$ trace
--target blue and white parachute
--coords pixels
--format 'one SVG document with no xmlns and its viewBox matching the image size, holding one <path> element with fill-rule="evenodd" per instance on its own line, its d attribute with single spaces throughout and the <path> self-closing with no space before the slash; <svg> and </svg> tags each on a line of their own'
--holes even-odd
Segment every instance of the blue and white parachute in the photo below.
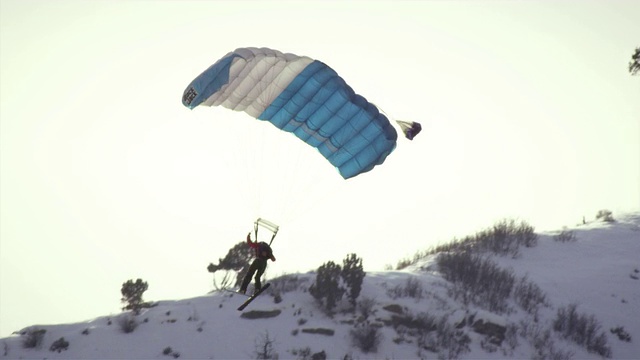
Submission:
<svg viewBox="0 0 640 360">
<path fill-rule="evenodd" d="M 220 106 L 237 111 L 243 111 L 256 119 L 268 121 L 281 130 L 293 133 L 299 138 L 315 148 L 333 165 L 338 169 L 343 178 L 347 179 L 368 171 L 383 163 L 396 146 L 397 134 L 387 117 L 363 97 L 355 93 L 347 83 L 331 68 L 318 60 L 265 48 L 239 48 L 223 57 L 192 81 L 184 92 L 182 101 L 185 106 L 192 109 L 199 105 Z M 411 139 L 422 129 L 418 123 L 397 121 L 407 138 Z"/>
</svg>

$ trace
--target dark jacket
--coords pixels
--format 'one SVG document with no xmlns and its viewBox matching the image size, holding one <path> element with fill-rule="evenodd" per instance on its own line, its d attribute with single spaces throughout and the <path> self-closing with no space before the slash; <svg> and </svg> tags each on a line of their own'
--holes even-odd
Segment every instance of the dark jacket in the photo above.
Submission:
<svg viewBox="0 0 640 360">
<path fill-rule="evenodd" d="M 252 242 L 250 238 L 250 233 L 247 236 L 247 242 L 250 247 L 255 250 L 255 256 L 260 259 L 267 260 L 269 259 L 273 261 L 277 261 L 273 254 L 271 247 L 267 243 L 263 242 Z"/>
</svg>

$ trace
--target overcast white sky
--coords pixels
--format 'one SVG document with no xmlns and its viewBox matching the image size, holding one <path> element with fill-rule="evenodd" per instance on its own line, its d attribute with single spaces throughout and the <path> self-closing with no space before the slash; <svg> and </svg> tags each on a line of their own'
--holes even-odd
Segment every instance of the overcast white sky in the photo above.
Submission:
<svg viewBox="0 0 640 360">
<path fill-rule="evenodd" d="M 620 212 L 640 209 L 640 76 L 632 77 L 626 69 L 634 49 L 640 45 L 640 4 L 636 1 L 419 1 L 404 2 L 40 1 L 0 1 L 0 157 L 0 337 L 31 324 L 82 320 L 118 310 L 121 283 L 139 277 L 149 282 L 148 299 L 178 298 L 206 293 L 212 286 L 206 267 L 244 237 L 258 215 L 280 223 L 283 229 L 273 245 L 278 262 L 270 264 L 268 274 L 313 270 L 328 260 L 339 261 L 354 251 L 364 260 L 365 270 L 377 270 L 435 244 L 482 229 L 505 217 L 523 218 L 538 229 L 552 229 L 592 218 L 600 208 Z M 263 46 L 318 59 L 333 67 L 355 90 L 395 118 L 421 121 L 424 132 L 412 142 L 403 139 L 384 165 L 346 182 L 323 158 L 294 137 L 259 123 L 244 114 L 216 108 L 184 109 L 181 94 L 192 79 L 227 52 L 246 46 Z"/>
</svg>

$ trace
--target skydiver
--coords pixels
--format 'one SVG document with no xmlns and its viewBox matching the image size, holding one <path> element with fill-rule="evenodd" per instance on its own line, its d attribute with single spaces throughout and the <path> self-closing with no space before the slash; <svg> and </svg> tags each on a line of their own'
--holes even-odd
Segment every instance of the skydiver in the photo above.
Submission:
<svg viewBox="0 0 640 360">
<path fill-rule="evenodd" d="M 260 290 L 262 286 L 260 278 L 266 269 L 268 260 L 276 261 L 271 248 L 267 243 L 258 241 L 252 242 L 250 238 L 251 232 L 249 232 L 246 239 L 249 246 L 255 250 L 255 259 L 250 266 L 248 271 L 244 278 L 241 286 L 239 292 L 245 294 L 252 277 L 256 272 L 254 288 L 254 293 Z"/>
</svg>

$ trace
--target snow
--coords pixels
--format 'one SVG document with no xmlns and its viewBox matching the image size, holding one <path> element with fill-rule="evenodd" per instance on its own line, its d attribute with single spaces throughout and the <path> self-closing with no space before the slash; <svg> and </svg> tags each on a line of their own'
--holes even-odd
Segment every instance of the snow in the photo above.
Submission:
<svg viewBox="0 0 640 360">
<path fill-rule="evenodd" d="M 218 291 L 193 298 L 171 301 L 159 301 L 136 317 L 139 324 L 132 333 L 124 333 L 118 323 L 130 313 L 113 314 L 82 322 L 56 325 L 34 325 L 26 329 L 46 329 L 41 348 L 25 349 L 22 344 L 25 337 L 17 333 L 0 341 L 0 359 L 241 359 L 256 358 L 258 349 L 267 339 L 273 342 L 273 351 L 281 359 L 304 359 L 302 350 L 308 347 L 311 354 L 324 351 L 328 359 L 350 357 L 354 359 L 396 359 L 437 358 L 440 354 L 419 348 L 408 333 L 401 334 L 388 323 L 395 316 L 427 314 L 438 319 L 445 317 L 451 326 L 459 325 L 473 313 L 474 319 L 505 326 L 531 320 L 526 313 L 514 306 L 514 310 L 505 314 L 497 314 L 453 300 L 447 291 L 448 283 L 439 275 L 433 254 L 404 269 L 367 273 L 359 299 L 370 298 L 375 302 L 369 321 L 380 325 L 381 342 L 376 351 L 367 353 L 352 344 L 350 333 L 359 320 L 360 312 L 339 311 L 332 316 L 326 315 L 306 289 L 314 282 L 314 273 L 287 275 L 287 283 L 282 279 L 269 279 L 275 290 L 281 290 L 282 301 L 278 303 L 270 290 L 258 297 L 244 312 L 280 310 L 279 316 L 262 319 L 245 319 L 236 309 L 246 298 L 226 291 Z M 560 307 L 577 304 L 579 312 L 594 316 L 602 325 L 601 331 L 606 332 L 613 359 L 640 359 L 640 219 L 640 212 L 621 216 L 613 223 L 596 222 L 573 226 L 576 242 L 557 242 L 552 238 L 558 232 L 540 233 L 537 247 L 522 248 L 517 258 L 492 256 L 496 263 L 520 276 L 526 276 L 544 291 L 551 306 L 541 310 L 539 324 L 549 324 Z M 469 351 L 458 355 L 462 359 L 488 359 L 533 358 L 534 348 L 521 336 L 515 349 L 509 350 L 505 341 L 491 352 L 480 346 L 485 336 L 474 332 L 470 326 L 461 328 L 470 337 Z M 594 359 L 601 358 L 552 332 L 554 346 L 576 359 Z M 422 289 L 416 297 L 394 296 L 410 282 Z M 631 335 L 632 342 L 621 341 L 609 330 L 621 326 Z M 49 351 L 51 344 L 62 337 L 69 342 L 68 349 L 60 352 Z M 307 333 L 305 329 L 331 329 L 334 335 Z M 346 311 L 349 302 L 342 300 L 341 309 Z"/>
</svg>

